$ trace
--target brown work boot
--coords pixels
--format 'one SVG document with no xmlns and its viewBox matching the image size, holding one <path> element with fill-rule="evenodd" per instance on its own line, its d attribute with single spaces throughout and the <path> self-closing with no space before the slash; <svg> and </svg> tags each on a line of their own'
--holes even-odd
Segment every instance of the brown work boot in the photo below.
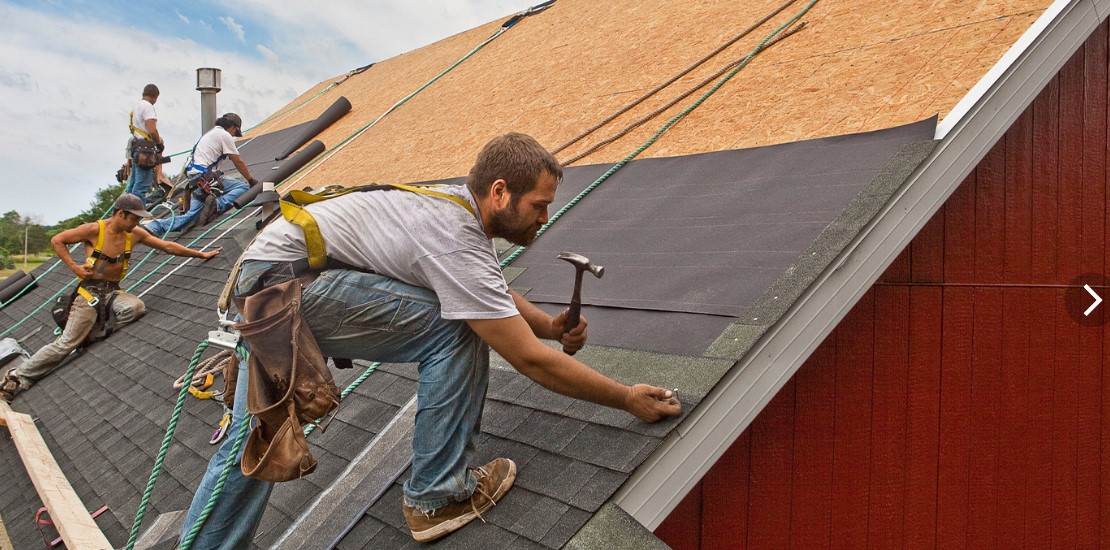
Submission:
<svg viewBox="0 0 1110 550">
<path fill-rule="evenodd" d="M 9 370 L 0 380 L 0 399 L 8 403 L 13 402 L 15 396 L 19 394 L 22 390 L 19 378 L 15 375 L 14 370 Z"/>
<path fill-rule="evenodd" d="M 481 519 L 481 514 L 496 504 L 513 485 L 516 473 L 516 465 L 512 460 L 505 458 L 496 458 L 485 465 L 472 471 L 477 479 L 477 485 L 474 492 L 468 500 L 457 502 L 430 511 L 426 511 L 404 504 L 403 509 L 404 516 L 415 540 L 422 543 L 434 541 L 457 530 L 476 518 Z"/>
</svg>

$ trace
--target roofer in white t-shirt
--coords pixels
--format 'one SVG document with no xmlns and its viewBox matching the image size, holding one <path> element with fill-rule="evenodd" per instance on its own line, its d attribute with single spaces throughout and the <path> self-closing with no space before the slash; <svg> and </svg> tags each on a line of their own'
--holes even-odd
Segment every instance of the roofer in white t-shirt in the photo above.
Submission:
<svg viewBox="0 0 1110 550">
<path fill-rule="evenodd" d="M 567 311 L 553 317 L 507 287 L 492 241 L 496 236 L 520 245 L 529 245 L 545 222 L 563 172 L 560 163 L 532 137 L 514 132 L 492 139 L 481 151 L 465 185 L 440 187 L 428 195 L 411 187 L 353 192 L 305 206 L 326 246 L 327 266 L 315 271 L 308 266 L 309 247 L 301 227 L 281 217 L 267 225 L 244 253 L 235 293 L 241 299 L 299 278 L 303 287 L 299 300 L 302 315 L 324 356 L 419 365 L 411 476 L 404 484 L 402 510 L 413 537 L 421 543 L 439 539 L 477 518 L 503 497 L 515 481 L 516 465 L 510 458 L 498 458 L 473 469 L 489 375 L 490 347 L 521 373 L 554 392 L 626 411 L 649 423 L 681 413 L 681 404 L 669 389 L 642 384 L 629 386 L 611 379 L 565 353 L 542 343 L 540 339 L 558 340 L 569 354 L 585 346 L 587 321 L 564 333 Z M 240 467 L 233 468 L 192 549 L 249 547 L 274 483 L 244 477 Z M 206 505 L 238 435 L 231 433 L 209 463 L 185 520 L 182 533 L 189 533 Z M 236 387 L 232 432 L 238 432 L 247 411 L 247 385 L 254 382 L 242 362 Z"/>
<path fill-rule="evenodd" d="M 216 120 L 214 127 L 202 136 L 192 151 L 187 168 L 188 183 L 186 188 L 187 198 L 185 212 L 172 217 L 149 221 L 144 227 L 155 236 L 163 236 L 170 231 L 190 228 L 195 220 L 202 226 L 210 222 L 213 217 L 228 210 L 237 198 L 258 182 L 240 156 L 234 138 L 242 136 L 241 128 L 242 124 L 241 118 L 235 113 L 227 113 Z M 226 158 L 231 162 L 246 181 L 227 176 L 217 169 L 220 162 Z"/>
<path fill-rule="evenodd" d="M 135 104 L 130 114 L 129 122 L 130 136 L 127 147 L 129 173 L 125 193 L 133 194 L 139 197 L 145 204 L 146 194 L 156 179 L 161 166 L 155 165 L 142 166 L 138 157 L 140 153 L 136 150 L 136 143 L 144 140 L 155 144 L 159 153 L 164 150 L 165 146 L 157 127 L 157 116 L 154 106 L 161 94 L 156 84 L 147 84 L 143 90 L 141 100 Z"/>
</svg>

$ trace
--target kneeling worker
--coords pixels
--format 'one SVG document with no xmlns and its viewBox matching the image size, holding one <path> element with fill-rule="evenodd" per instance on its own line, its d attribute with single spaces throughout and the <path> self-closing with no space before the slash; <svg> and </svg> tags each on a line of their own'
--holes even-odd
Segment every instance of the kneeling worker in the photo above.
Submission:
<svg viewBox="0 0 1110 550">
<path fill-rule="evenodd" d="M 491 347 L 523 375 L 560 394 L 623 410 L 648 423 L 680 414 L 681 406 L 670 390 L 645 384 L 625 385 L 542 343 L 540 339 L 558 340 L 568 350 L 579 350 L 587 340 L 585 319 L 569 332 L 562 331 L 567 312 L 553 317 L 508 288 L 491 241 L 496 236 L 521 245 L 529 245 L 545 222 L 563 172 L 560 163 L 532 137 L 513 133 L 493 139 L 482 149 L 464 185 L 440 187 L 429 193 L 409 188 L 354 192 L 305 206 L 326 246 L 327 268 L 317 271 L 306 269 L 310 246 L 301 228 L 280 217 L 266 227 L 245 252 L 235 291 L 240 298 L 298 277 L 303 282 L 301 313 L 325 356 L 419 365 L 418 397 L 413 439 L 412 475 L 404 484 L 403 514 L 415 540 L 426 543 L 452 533 L 490 508 L 513 486 L 517 467 L 510 458 L 498 458 L 477 468 L 473 465 L 489 378 Z M 233 468 L 213 509 L 194 541 L 193 549 L 249 547 L 273 484 L 244 477 L 240 468 Z M 182 533 L 189 533 L 208 500 L 226 460 L 241 461 L 228 453 L 236 434 L 232 432 L 210 462 L 185 521 Z M 251 380 L 241 362 L 231 431 L 237 430 L 247 409 L 246 386 Z"/>
<path fill-rule="evenodd" d="M 113 316 L 115 329 L 139 319 L 145 312 L 145 306 L 138 297 L 120 290 L 119 282 L 126 273 L 132 245 L 140 243 L 173 255 L 209 259 L 217 255 L 220 249 L 204 252 L 191 249 L 176 243 L 164 241 L 137 227 L 140 220 L 150 216 L 139 197 L 133 194 L 123 194 L 114 202 L 114 214 L 107 219 L 85 224 L 59 233 L 50 240 L 58 257 L 80 280 L 71 304 L 62 334 L 53 342 L 43 347 L 28 360 L 5 374 L 0 384 L 0 397 L 9 402 L 55 368 L 75 349 L 85 342 L 96 325 L 111 324 Z M 86 259 L 85 264 L 77 264 L 69 254 L 68 245 L 84 242 Z M 101 337 L 108 336 L 101 325 Z"/>
<path fill-rule="evenodd" d="M 199 217 L 198 223 L 202 226 L 210 222 L 213 217 L 230 209 L 235 200 L 251 187 L 259 183 L 252 175 L 239 153 L 233 137 L 242 137 L 242 119 L 235 113 L 227 113 L 216 120 L 213 128 L 204 134 L 193 149 L 188 162 L 187 173 L 190 183 L 186 193 L 190 193 L 187 212 L 172 218 L 153 220 L 143 225 L 148 231 L 157 236 L 163 236 L 169 232 L 189 227 L 193 221 Z M 225 158 L 231 161 L 246 181 L 230 177 L 217 170 L 218 164 Z"/>
</svg>

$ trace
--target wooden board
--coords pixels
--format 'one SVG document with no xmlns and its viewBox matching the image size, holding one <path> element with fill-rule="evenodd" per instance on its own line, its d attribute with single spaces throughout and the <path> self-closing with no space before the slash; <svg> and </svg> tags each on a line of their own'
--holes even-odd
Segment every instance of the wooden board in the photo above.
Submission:
<svg viewBox="0 0 1110 550">
<path fill-rule="evenodd" d="M 0 422 L 7 427 L 31 479 L 57 530 L 68 548 L 74 550 L 111 550 L 112 546 L 97 525 L 61 470 L 29 415 L 14 412 L 7 403 L 0 401 Z"/>
<path fill-rule="evenodd" d="M 391 181 L 419 181 L 465 175 L 480 147 L 491 137 L 510 131 L 530 133 L 551 149 L 571 139 L 731 40 L 783 2 L 779 0 L 672 2 L 665 0 L 612 1 L 560 0 L 549 9 L 521 21 L 296 180 L 294 187 Z M 892 127 L 938 114 L 943 118 L 1050 4 L 1050 0 L 852 1 L 820 0 L 804 18 L 807 27 L 754 57 L 748 65 L 640 156 L 660 157 L 757 146 Z M 342 94 L 352 102 L 353 111 L 319 137 L 330 148 L 356 133 L 492 36 L 502 19 L 379 63 L 327 90 L 341 75 L 317 85 L 248 135 L 269 132 L 312 119 Z M 745 58 L 763 39 L 807 4 L 799 1 L 713 58 L 557 157 L 565 160 L 659 108 L 731 62 Z M 676 114 L 694 102 L 707 86 L 628 134 L 577 163 L 613 163 L 634 151 Z"/>
</svg>

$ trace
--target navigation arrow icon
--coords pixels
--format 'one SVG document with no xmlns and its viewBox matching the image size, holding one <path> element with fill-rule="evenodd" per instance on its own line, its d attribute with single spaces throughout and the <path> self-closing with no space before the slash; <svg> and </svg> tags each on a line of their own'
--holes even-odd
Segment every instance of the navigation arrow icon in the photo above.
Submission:
<svg viewBox="0 0 1110 550">
<path fill-rule="evenodd" d="M 1089 316 L 1091 312 L 1095 310 L 1095 309 L 1103 300 L 1088 284 L 1084 284 L 1083 287 L 1095 300 L 1086 310 L 1084 313 L 1084 316 Z"/>
</svg>

